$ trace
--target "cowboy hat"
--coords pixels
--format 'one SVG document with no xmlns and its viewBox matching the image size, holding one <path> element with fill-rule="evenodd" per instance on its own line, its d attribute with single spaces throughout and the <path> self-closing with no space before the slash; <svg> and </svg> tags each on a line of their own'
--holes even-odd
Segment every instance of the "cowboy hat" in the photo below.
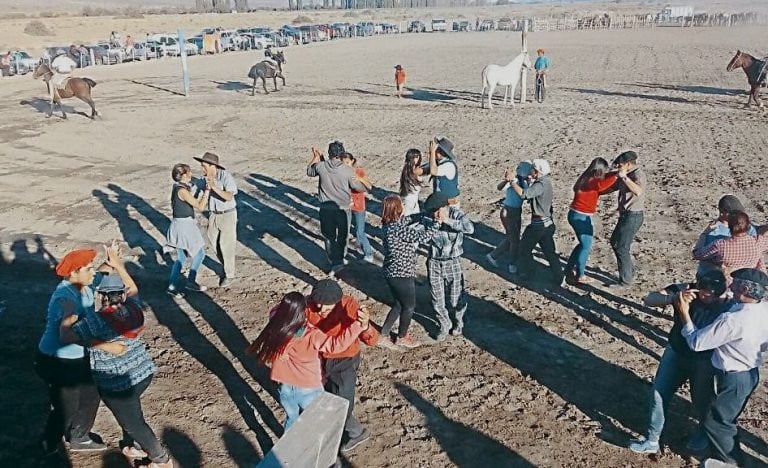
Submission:
<svg viewBox="0 0 768 468">
<path fill-rule="evenodd" d="M 398 69 L 402 69 L 402 66 L 398 64 L 399 65 L 397 65 L 393 68 Z"/>
<path fill-rule="evenodd" d="M 445 137 L 436 137 L 435 140 L 439 148 L 445 155 L 451 159 L 455 159 L 455 156 L 453 152 L 454 145 L 450 140 Z"/>
<path fill-rule="evenodd" d="M 215 166 L 223 170 L 225 169 L 219 162 L 219 156 L 215 154 L 210 152 L 206 152 L 202 157 L 194 157 L 192 158 L 202 163 L 207 163 Z"/>
</svg>

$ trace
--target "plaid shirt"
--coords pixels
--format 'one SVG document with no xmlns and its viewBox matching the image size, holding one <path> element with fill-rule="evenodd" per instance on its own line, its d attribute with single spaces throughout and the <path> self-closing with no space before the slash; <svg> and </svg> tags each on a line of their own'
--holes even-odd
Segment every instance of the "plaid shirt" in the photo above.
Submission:
<svg viewBox="0 0 768 468">
<path fill-rule="evenodd" d="M 693 250 L 693 258 L 700 261 L 709 261 L 720 264 L 728 271 L 733 271 L 742 268 L 755 268 L 765 271 L 763 257 L 768 251 L 768 234 L 764 234 L 759 236 L 753 237 L 746 235 L 719 240 L 707 246 Z"/>
</svg>

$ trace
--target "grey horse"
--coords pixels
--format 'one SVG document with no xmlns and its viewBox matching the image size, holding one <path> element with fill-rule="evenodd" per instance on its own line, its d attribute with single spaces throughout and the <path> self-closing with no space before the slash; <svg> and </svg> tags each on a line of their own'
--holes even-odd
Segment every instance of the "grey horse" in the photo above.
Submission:
<svg viewBox="0 0 768 468">
<path fill-rule="evenodd" d="M 249 72 L 248 77 L 253 79 L 252 96 L 255 95 L 256 84 L 258 79 L 262 79 L 263 88 L 266 94 L 270 94 L 266 86 L 266 78 L 272 78 L 274 83 L 275 91 L 277 91 L 277 77 L 281 78 L 284 86 L 285 86 L 285 79 L 282 73 L 282 64 L 286 62 L 283 52 L 279 51 L 273 55 L 273 62 L 266 60 L 260 62 L 251 67 Z M 275 61 L 277 64 L 277 68 L 275 68 Z"/>
</svg>

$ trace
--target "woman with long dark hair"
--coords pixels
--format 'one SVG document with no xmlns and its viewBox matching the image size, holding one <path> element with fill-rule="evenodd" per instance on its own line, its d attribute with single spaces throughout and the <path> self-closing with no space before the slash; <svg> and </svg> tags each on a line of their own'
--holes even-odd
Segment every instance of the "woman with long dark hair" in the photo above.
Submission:
<svg viewBox="0 0 768 468">
<path fill-rule="evenodd" d="M 172 220 L 166 238 L 166 249 L 176 251 L 177 258 L 172 267 L 167 292 L 176 297 L 184 296 L 180 290 L 179 280 L 182 268 L 188 257 L 192 258 L 191 265 L 186 284 L 186 289 L 193 291 L 205 291 L 206 287 L 198 284 L 196 280 L 198 270 L 205 257 L 205 242 L 195 219 L 195 210 L 201 211 L 207 207 L 211 188 L 206 188 L 198 198 L 193 194 L 192 173 L 190 166 L 182 163 L 173 166 L 171 173 L 174 183 L 171 194 Z"/>
<path fill-rule="evenodd" d="M 405 216 L 403 203 L 399 196 L 391 195 L 384 198 L 382 216 L 381 220 L 383 229 L 384 253 L 383 269 L 385 278 L 395 301 L 382 326 L 381 333 L 383 346 L 392 347 L 396 344 L 409 348 L 417 347 L 421 344 L 407 334 L 415 308 L 416 301 L 415 292 L 415 264 L 416 250 L 419 243 L 429 242 L 440 227 L 441 220 L 437 219 L 425 229 L 418 229 L 412 225 L 417 215 Z M 394 342 L 390 336 L 391 328 L 399 317 L 399 325 L 397 337 Z"/>
<path fill-rule="evenodd" d="M 314 399 L 323 393 L 321 362 L 320 353 L 336 353 L 348 348 L 369 325 L 369 314 L 363 309 L 358 310 L 358 320 L 336 337 L 329 337 L 306 320 L 306 300 L 302 293 L 292 292 L 285 295 L 280 302 L 270 313 L 270 318 L 265 328 L 246 349 L 246 354 L 254 356 L 261 362 L 271 367 L 270 378 L 279 384 L 280 402 L 286 412 L 287 418 L 284 426 L 286 430 L 294 424 L 300 413 L 306 409 Z"/>
<path fill-rule="evenodd" d="M 569 257 L 566 268 L 566 281 L 570 284 L 582 284 L 590 282 L 585 273 L 587 262 L 592 246 L 594 232 L 592 218 L 597 209 L 600 193 L 609 188 L 616 182 L 617 174 L 609 172 L 611 166 L 605 159 L 600 157 L 593 159 L 589 166 L 579 177 L 573 187 L 574 195 L 568 215 L 568 221 L 576 235 L 578 243 Z"/>
<path fill-rule="evenodd" d="M 423 175 L 422 160 L 422 153 L 417 149 L 409 149 L 406 153 L 404 166 L 401 172 L 399 193 L 404 206 L 404 210 L 403 214 L 407 216 L 419 213 L 419 196 L 422 186 L 421 176 Z"/>
</svg>

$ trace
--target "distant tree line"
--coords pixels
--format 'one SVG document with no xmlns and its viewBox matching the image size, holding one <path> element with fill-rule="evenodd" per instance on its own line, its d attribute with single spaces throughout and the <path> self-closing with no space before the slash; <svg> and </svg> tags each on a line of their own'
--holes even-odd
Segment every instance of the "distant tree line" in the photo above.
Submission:
<svg viewBox="0 0 768 468">
<path fill-rule="evenodd" d="M 238 11 L 248 11 L 249 9 L 248 0 L 224 0 L 196 0 L 196 7 L 197 11 L 206 13 L 215 12 L 223 13 L 232 11 L 233 8 Z"/>
<path fill-rule="evenodd" d="M 474 5 L 485 5 L 487 0 L 322 0 L 322 9 L 363 9 L 386 8 L 413 8 L 436 7 L 458 7 Z M 239 11 L 249 11 L 248 0 L 196 0 L 196 11 L 205 13 L 214 12 L 230 12 L 233 8 Z M 293 10 L 300 10 L 306 8 L 305 0 L 288 0 L 288 9 Z M 310 0 L 314 4 L 317 0 Z"/>
</svg>

